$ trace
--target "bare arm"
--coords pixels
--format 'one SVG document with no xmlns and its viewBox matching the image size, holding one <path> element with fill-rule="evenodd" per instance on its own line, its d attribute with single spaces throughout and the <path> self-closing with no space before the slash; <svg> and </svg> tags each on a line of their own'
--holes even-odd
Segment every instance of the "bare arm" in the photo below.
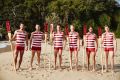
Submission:
<svg viewBox="0 0 120 80">
<path fill-rule="evenodd" d="M 103 42 L 104 34 L 102 34 L 101 45 L 102 48 L 103 46 Z"/>
<path fill-rule="evenodd" d="M 86 46 L 86 42 L 87 36 L 85 35 L 83 35 L 83 46 L 85 47 Z"/>
<path fill-rule="evenodd" d="M 52 33 L 50 33 L 50 42 L 52 43 L 54 39 L 54 32 Z"/>
<path fill-rule="evenodd" d="M 11 41 L 15 39 L 17 34 L 16 35 L 17 31 L 15 31 L 13 37 L 12 36 Z"/>
<path fill-rule="evenodd" d="M 78 32 L 77 35 L 78 33 L 77 40 L 77 46 L 79 50 L 80 48 L 80 38 Z"/>
<path fill-rule="evenodd" d="M 113 38 L 114 42 L 113 40 L 115 51 L 116 53 L 117 47 L 117 42 L 114 32 L 113 34 Z"/>
<path fill-rule="evenodd" d="M 95 40 L 96 42 L 96 51 L 98 48 L 98 40 L 96 35 L 95 34 L 96 38 Z"/>
<path fill-rule="evenodd" d="M 43 39 L 46 43 L 47 41 L 47 33 L 43 33 L 42 37 L 42 41 Z"/>
<path fill-rule="evenodd" d="M 32 41 L 33 35 L 33 33 L 31 33 L 30 40 L 30 46 L 29 47 L 31 48 Z"/>
<path fill-rule="evenodd" d="M 64 50 L 66 46 L 66 39 L 64 33 L 63 34 L 63 46 Z"/>
<path fill-rule="evenodd" d="M 26 31 L 26 45 L 28 48 L 28 33 Z"/>
</svg>

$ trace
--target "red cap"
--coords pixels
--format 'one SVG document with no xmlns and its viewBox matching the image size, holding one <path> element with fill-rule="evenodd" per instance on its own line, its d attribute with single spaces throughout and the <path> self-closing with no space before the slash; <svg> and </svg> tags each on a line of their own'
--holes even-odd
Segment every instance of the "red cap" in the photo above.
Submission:
<svg viewBox="0 0 120 80">
<path fill-rule="evenodd" d="M 69 33 L 68 24 L 66 24 L 65 28 L 65 32 L 68 37 Z"/>
<path fill-rule="evenodd" d="M 98 36 L 101 36 L 102 35 L 102 31 L 101 27 L 98 27 Z"/>
<path fill-rule="evenodd" d="M 12 31 L 10 29 L 10 21 L 8 19 L 6 22 L 6 28 L 7 32 L 8 32 Z"/>
<path fill-rule="evenodd" d="M 44 32 L 48 32 L 48 23 L 44 23 Z"/>
<path fill-rule="evenodd" d="M 88 25 L 84 24 L 83 29 L 83 34 L 86 35 L 87 31 L 87 26 Z"/>
</svg>

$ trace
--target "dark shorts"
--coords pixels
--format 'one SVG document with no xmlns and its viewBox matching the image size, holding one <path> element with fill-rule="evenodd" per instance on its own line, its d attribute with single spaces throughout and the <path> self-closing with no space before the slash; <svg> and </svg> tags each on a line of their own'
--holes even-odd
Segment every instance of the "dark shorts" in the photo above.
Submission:
<svg viewBox="0 0 120 80">
<path fill-rule="evenodd" d="M 40 50 L 41 52 L 41 47 L 33 47 L 32 45 L 32 50 L 36 50 L 34 51 Z"/>
<path fill-rule="evenodd" d="M 64 48 L 60 47 L 54 47 L 54 50 L 62 50 Z"/>
<path fill-rule="evenodd" d="M 77 51 L 77 48 L 70 48 L 70 52 Z"/>
<path fill-rule="evenodd" d="M 24 50 L 25 48 L 26 47 L 16 46 L 16 50 Z"/>
<path fill-rule="evenodd" d="M 114 51 L 114 48 L 104 48 L 104 50 L 105 52 Z"/>
<path fill-rule="evenodd" d="M 95 48 L 86 48 L 86 52 L 88 53 L 95 52 Z"/>
</svg>

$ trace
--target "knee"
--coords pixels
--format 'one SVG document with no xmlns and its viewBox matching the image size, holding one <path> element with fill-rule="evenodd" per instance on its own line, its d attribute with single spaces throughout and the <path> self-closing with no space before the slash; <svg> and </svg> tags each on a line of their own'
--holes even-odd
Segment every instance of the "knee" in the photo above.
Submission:
<svg viewBox="0 0 120 80">
<path fill-rule="evenodd" d="M 14 59 L 17 59 L 18 55 L 16 53 L 14 57 L 16 58 Z"/>
<path fill-rule="evenodd" d="M 20 60 L 24 59 L 23 58 L 23 56 L 20 56 Z"/>
<path fill-rule="evenodd" d="M 61 53 L 59 56 L 60 57 L 62 57 Z"/>
<path fill-rule="evenodd" d="M 38 59 L 40 59 L 40 56 L 37 56 Z"/>
</svg>

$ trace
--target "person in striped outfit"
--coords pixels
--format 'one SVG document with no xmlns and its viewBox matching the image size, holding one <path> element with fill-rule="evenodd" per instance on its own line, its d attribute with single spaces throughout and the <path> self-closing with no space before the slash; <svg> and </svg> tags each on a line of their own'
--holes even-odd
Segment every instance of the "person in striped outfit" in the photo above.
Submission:
<svg viewBox="0 0 120 80">
<path fill-rule="evenodd" d="M 57 26 L 57 31 L 55 32 L 53 32 L 53 36 L 54 48 L 54 56 L 55 60 L 54 65 L 56 70 L 57 55 L 59 55 L 59 66 L 62 70 L 61 63 L 62 65 L 62 51 L 64 47 L 64 34 L 61 30 L 61 27 L 59 23 Z"/>
<path fill-rule="evenodd" d="M 75 64 L 76 64 L 75 68 L 77 69 L 78 63 L 78 52 L 80 48 L 80 38 L 78 32 L 75 32 L 75 30 L 74 25 L 70 25 L 70 30 L 68 38 L 69 45 L 70 53 L 70 60 L 71 70 L 72 68 L 72 54 L 74 51 L 75 57 Z"/>
<path fill-rule="evenodd" d="M 40 58 L 41 48 L 41 44 L 43 37 L 43 32 L 40 31 L 40 27 L 37 23 L 35 27 L 36 30 L 35 31 L 31 33 L 30 42 L 30 50 L 32 51 L 32 55 L 30 65 L 30 70 L 32 70 L 33 66 L 32 65 L 35 53 L 37 52 L 37 56 L 38 66 L 39 69 L 40 65 Z"/>
<path fill-rule="evenodd" d="M 106 68 L 105 72 L 106 71 L 107 73 L 108 69 L 108 54 L 110 56 L 111 70 L 114 71 L 114 53 L 115 53 L 117 48 L 117 44 L 116 39 L 114 33 L 109 31 L 109 28 L 106 24 L 105 26 L 105 33 L 102 34 L 102 46 L 104 49 L 105 56 L 106 62 L 105 66 Z"/>
<path fill-rule="evenodd" d="M 13 36 L 11 40 L 15 40 L 14 39 L 16 40 L 15 50 L 14 54 L 15 52 L 14 56 L 15 54 L 14 58 L 15 57 L 14 59 L 15 63 L 15 68 L 17 63 L 18 54 L 20 54 L 19 62 L 18 66 L 19 67 L 15 69 L 18 70 L 22 68 L 20 68 L 23 58 L 24 51 L 25 47 L 27 51 L 28 49 L 28 37 L 27 32 L 23 29 L 25 28 L 23 23 L 20 23 L 20 29 L 15 31 Z M 26 48 L 25 46 L 25 41 L 26 43 Z"/>
<path fill-rule="evenodd" d="M 87 61 L 88 71 L 89 69 L 90 59 L 90 55 L 92 55 L 93 69 L 94 72 L 95 70 L 95 66 L 96 62 L 95 58 L 98 47 L 98 43 L 96 34 L 94 32 L 93 34 L 93 29 L 90 25 L 89 30 L 88 34 L 87 32 L 85 39 L 86 43 L 86 49 L 87 57 Z M 96 42 L 96 47 L 95 45 Z"/>
</svg>

